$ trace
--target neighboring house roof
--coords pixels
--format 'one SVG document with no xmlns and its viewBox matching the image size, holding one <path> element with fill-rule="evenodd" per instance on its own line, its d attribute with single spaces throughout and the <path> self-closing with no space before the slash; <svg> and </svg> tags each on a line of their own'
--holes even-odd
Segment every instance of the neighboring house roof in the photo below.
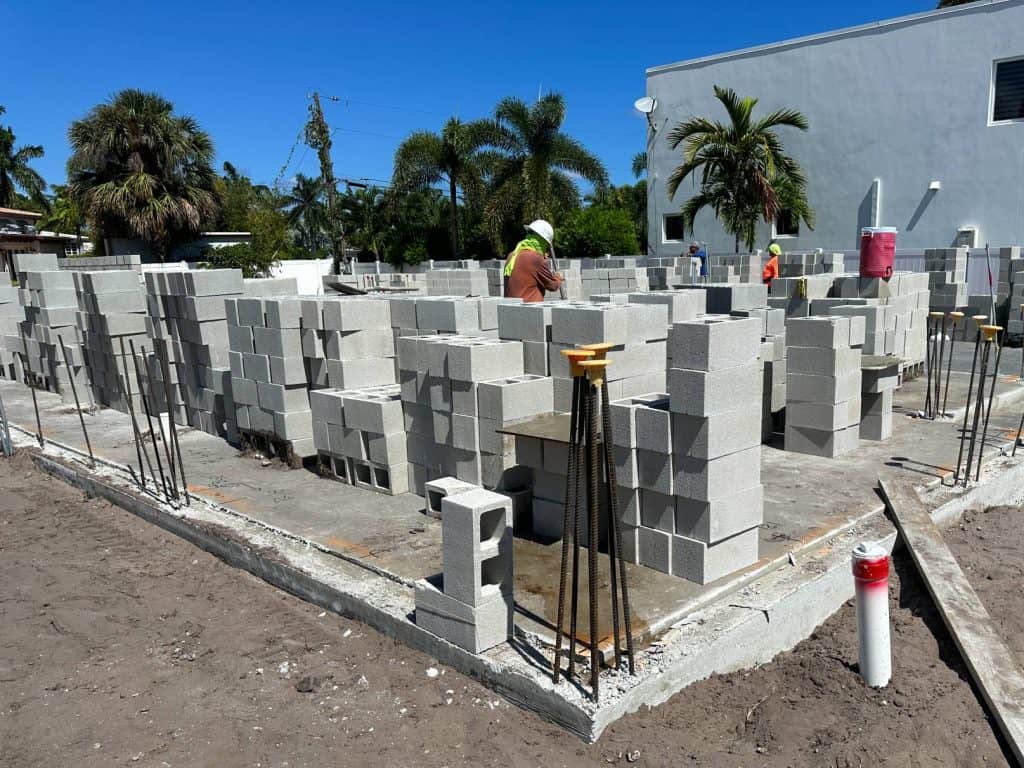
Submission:
<svg viewBox="0 0 1024 768">
<path fill-rule="evenodd" d="M 18 209 L 0 207 L 0 217 L 23 218 L 38 219 L 42 217 L 41 213 L 30 211 L 26 211 Z"/>
<path fill-rule="evenodd" d="M 702 66 L 727 60 L 747 57 L 810 44 L 823 42 L 873 31 L 882 31 L 889 27 L 896 27 L 932 21 L 942 17 L 994 10 L 1001 6 L 1011 7 L 1021 4 L 1024 0 L 978 0 L 962 5 L 943 8 L 878 21 L 856 26 L 781 41 L 652 67 L 646 70 L 647 76 L 670 71 Z"/>
</svg>

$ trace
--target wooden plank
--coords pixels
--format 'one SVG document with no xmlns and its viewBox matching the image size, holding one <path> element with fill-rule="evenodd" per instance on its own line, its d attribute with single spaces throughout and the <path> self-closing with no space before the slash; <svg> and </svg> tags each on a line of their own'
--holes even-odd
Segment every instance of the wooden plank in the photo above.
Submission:
<svg viewBox="0 0 1024 768">
<path fill-rule="evenodd" d="M 879 482 L 898 529 L 976 684 L 1015 757 L 1017 765 L 1024 765 L 1024 671 L 997 631 L 989 615 L 949 549 L 909 480 L 881 477 Z"/>
</svg>

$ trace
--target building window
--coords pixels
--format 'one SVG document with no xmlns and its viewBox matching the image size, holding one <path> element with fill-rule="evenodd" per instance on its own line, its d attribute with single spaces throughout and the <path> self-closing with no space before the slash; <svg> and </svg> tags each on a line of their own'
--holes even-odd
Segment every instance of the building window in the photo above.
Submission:
<svg viewBox="0 0 1024 768">
<path fill-rule="evenodd" d="M 784 237 L 799 237 L 799 218 L 793 214 L 793 212 L 787 209 L 783 209 L 779 213 L 774 225 L 773 232 L 773 237 L 777 238 Z"/>
<path fill-rule="evenodd" d="M 672 214 L 664 216 L 664 241 L 683 241 L 685 234 L 683 223 L 683 218 L 681 214 Z"/>
<path fill-rule="evenodd" d="M 1024 119 L 1024 57 L 1013 60 L 995 62 L 993 80 L 993 96 L 992 121 L 997 122 Z"/>
</svg>

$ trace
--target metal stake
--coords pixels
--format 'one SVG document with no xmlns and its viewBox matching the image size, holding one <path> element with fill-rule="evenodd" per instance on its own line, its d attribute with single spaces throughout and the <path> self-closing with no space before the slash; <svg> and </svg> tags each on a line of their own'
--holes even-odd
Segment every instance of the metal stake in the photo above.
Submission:
<svg viewBox="0 0 1024 768">
<path fill-rule="evenodd" d="M 997 346 L 995 365 L 991 382 L 987 406 L 985 414 L 981 443 L 979 450 L 979 460 L 975 480 L 976 482 L 980 480 L 981 459 L 987 437 L 987 432 L 993 404 L 995 387 L 998 378 L 1001 356 L 1003 345 L 999 343 L 998 333 L 1002 330 L 1000 326 L 989 326 L 993 335 L 994 342 Z"/>
<path fill-rule="evenodd" d="M 66 367 L 68 370 L 68 376 L 85 441 L 89 455 L 91 468 L 95 469 L 95 460 L 93 452 L 82 412 L 73 374 L 71 370 L 71 362 L 65 345 L 62 336 L 58 334 L 58 339 L 62 352 Z"/>
<path fill-rule="evenodd" d="M 19 330 L 21 337 L 23 347 L 25 368 L 28 374 L 28 385 L 31 391 L 37 427 L 37 439 L 41 448 L 44 447 L 44 441 L 41 424 L 40 414 L 37 400 L 35 375 L 32 368 L 28 349 L 23 327 L 19 323 Z"/>
</svg>

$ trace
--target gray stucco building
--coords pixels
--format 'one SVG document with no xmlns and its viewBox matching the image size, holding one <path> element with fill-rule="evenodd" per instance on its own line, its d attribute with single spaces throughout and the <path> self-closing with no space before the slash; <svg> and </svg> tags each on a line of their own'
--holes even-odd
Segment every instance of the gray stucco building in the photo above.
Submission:
<svg viewBox="0 0 1024 768">
<path fill-rule="evenodd" d="M 900 250 L 963 244 L 972 246 L 1024 244 L 1024 0 L 982 0 L 974 3 L 648 69 L 647 94 L 657 100 L 648 131 L 649 244 L 659 256 L 677 255 L 691 238 L 706 241 L 711 252 L 733 252 L 733 242 L 708 210 L 698 216 L 695 234 L 680 235 L 678 211 L 695 189 L 687 179 L 673 201 L 666 193 L 666 180 L 682 157 L 669 149 L 666 138 L 673 125 L 695 114 L 727 122 L 725 111 L 713 95 L 714 84 L 760 99 L 755 115 L 781 108 L 799 109 L 807 116 L 811 130 L 779 129 L 787 150 L 799 160 L 809 175 L 809 199 L 817 214 L 816 230 L 786 231 L 785 222 L 761 227 L 759 247 L 776 235 L 786 249 L 822 248 L 848 251 L 857 247 L 861 226 L 896 226 Z"/>
</svg>

